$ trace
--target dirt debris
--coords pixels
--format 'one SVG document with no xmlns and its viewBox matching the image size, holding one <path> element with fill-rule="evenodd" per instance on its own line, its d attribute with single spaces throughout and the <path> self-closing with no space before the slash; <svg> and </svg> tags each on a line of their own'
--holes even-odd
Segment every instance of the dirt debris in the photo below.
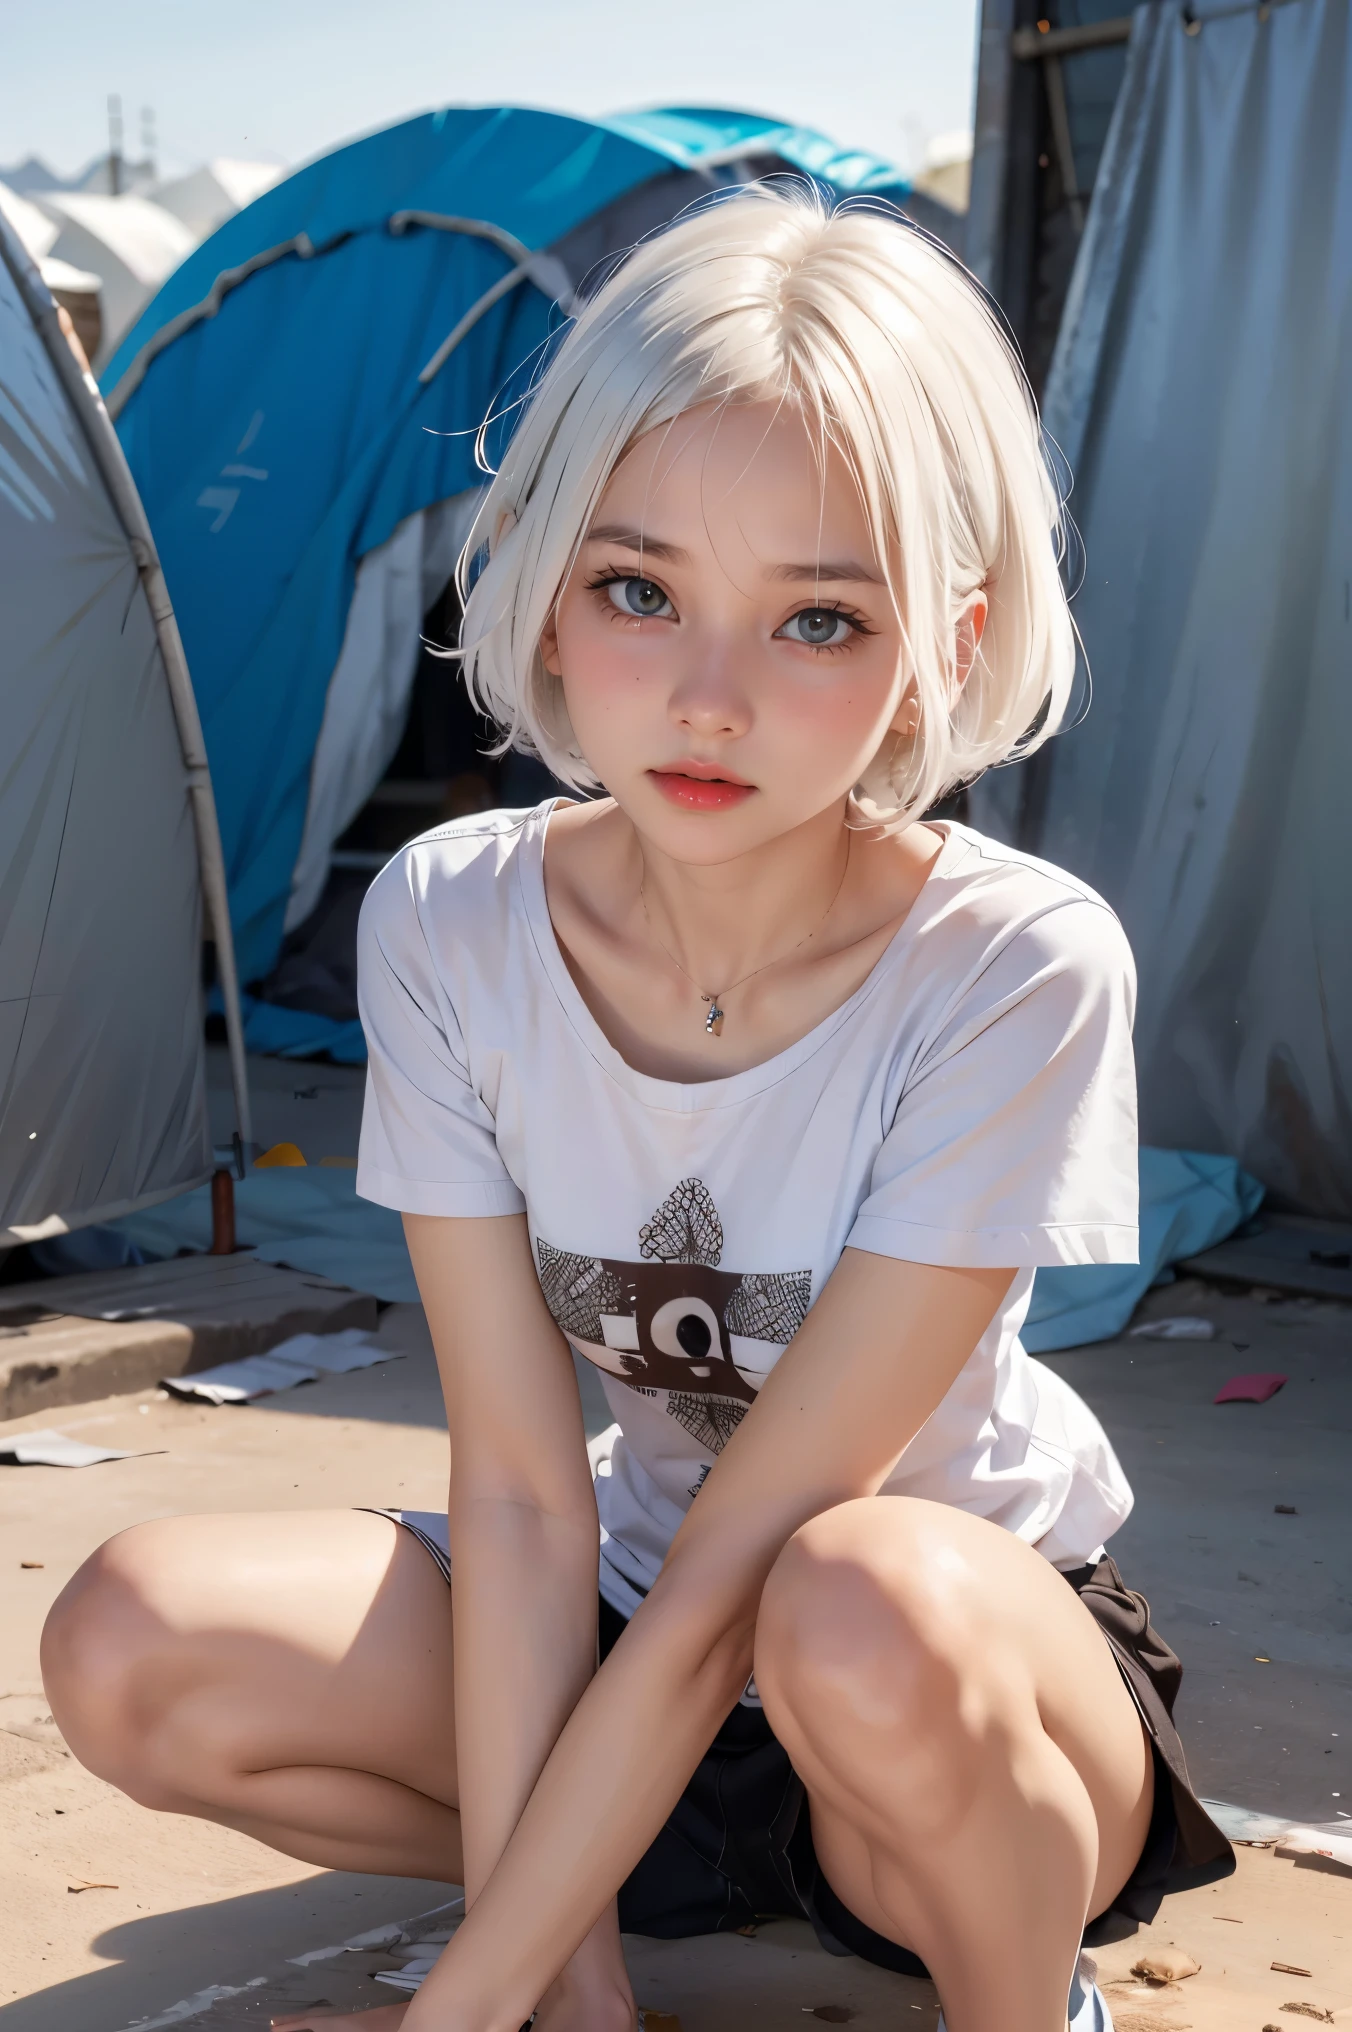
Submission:
<svg viewBox="0 0 1352 2032">
<path fill-rule="evenodd" d="M 1161 1986 L 1175 1983 L 1200 1972 L 1201 1964 L 1187 1952 L 1171 1947 L 1153 1949 L 1139 1958 L 1132 1966 L 1131 1973 L 1147 1983 Z"/>
</svg>

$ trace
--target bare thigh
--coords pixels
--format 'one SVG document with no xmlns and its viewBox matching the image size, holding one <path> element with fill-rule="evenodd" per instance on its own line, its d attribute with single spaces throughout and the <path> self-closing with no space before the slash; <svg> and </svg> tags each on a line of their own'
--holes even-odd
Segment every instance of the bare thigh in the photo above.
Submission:
<svg viewBox="0 0 1352 2032">
<path fill-rule="evenodd" d="M 978 1789 L 1006 1795 L 1013 1813 L 1058 1794 L 1060 1759 L 1078 1781 L 1059 1791 L 1074 1809 L 1086 1799 L 1098 1850 L 1089 1915 L 1105 1910 L 1132 1874 L 1145 1843 L 1153 1802 L 1153 1761 L 1148 1738 L 1104 1636 L 1076 1594 L 1041 1556 L 1006 1531 L 944 1505 L 892 1497 L 847 1503 L 812 1520 L 786 1547 L 767 1584 L 757 1631 L 756 1676 L 768 1716 L 808 1788 L 815 1847 L 830 1885 L 859 1919 L 895 1939 L 896 1927 L 877 1898 L 878 1871 L 900 1847 L 938 1853 L 957 1826 L 977 1824 L 988 1807 Z"/>
<path fill-rule="evenodd" d="M 456 1804 L 450 1592 L 432 1560 L 412 1536 L 385 1518 L 353 1511 L 182 1517 L 140 1525 L 108 1542 L 79 1570 L 54 1606 L 43 1641 L 44 1674 L 55 1715 L 77 1757 L 149 1805 L 187 1813 L 217 1806 L 233 1775 L 315 1766 L 379 1775 L 451 1808 Z"/>
</svg>

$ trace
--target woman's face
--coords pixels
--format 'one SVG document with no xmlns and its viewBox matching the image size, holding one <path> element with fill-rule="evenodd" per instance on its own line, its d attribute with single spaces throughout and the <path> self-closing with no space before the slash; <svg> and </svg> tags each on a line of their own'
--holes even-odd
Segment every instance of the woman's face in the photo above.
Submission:
<svg viewBox="0 0 1352 2032">
<path fill-rule="evenodd" d="M 900 627 L 854 486 L 836 453 L 823 470 L 800 416 L 786 406 L 699 407 L 637 441 L 611 477 L 541 645 L 546 665 L 560 680 L 580 750 L 639 831 L 679 861 L 714 864 L 763 845 L 844 800 L 895 725 L 907 728 Z"/>
</svg>

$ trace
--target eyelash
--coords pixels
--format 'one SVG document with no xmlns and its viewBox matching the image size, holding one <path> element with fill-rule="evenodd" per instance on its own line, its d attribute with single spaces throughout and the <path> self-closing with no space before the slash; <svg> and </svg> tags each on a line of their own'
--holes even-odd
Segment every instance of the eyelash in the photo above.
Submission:
<svg viewBox="0 0 1352 2032">
<path fill-rule="evenodd" d="M 584 582 L 588 590 L 601 591 L 613 585 L 626 583 L 632 580 L 648 578 L 646 574 L 629 570 L 616 569 L 602 569 Z"/>
<path fill-rule="evenodd" d="M 877 631 L 866 622 L 858 611 L 838 601 L 818 601 L 799 609 L 781 625 L 786 626 L 801 613 L 823 613 L 835 615 L 844 620 L 854 630 L 854 636 L 841 643 L 826 645 L 815 645 L 799 642 L 796 646 L 810 648 L 817 655 L 838 653 L 849 650 L 855 638 L 866 638 L 874 635 Z"/>
<path fill-rule="evenodd" d="M 867 638 L 876 632 L 856 610 L 838 601 L 813 602 L 791 614 L 781 626 L 786 627 L 799 614 L 806 612 L 819 612 L 837 615 L 853 628 L 856 637 Z M 647 575 L 617 568 L 602 571 L 584 581 L 587 590 L 603 595 L 609 587 Z M 841 643 L 818 645 L 798 642 L 795 646 L 808 649 L 816 656 L 836 655 L 850 650 L 853 639 Z M 604 604 L 606 610 L 621 620 L 642 620 L 642 616 L 625 617 L 607 600 Z"/>
</svg>

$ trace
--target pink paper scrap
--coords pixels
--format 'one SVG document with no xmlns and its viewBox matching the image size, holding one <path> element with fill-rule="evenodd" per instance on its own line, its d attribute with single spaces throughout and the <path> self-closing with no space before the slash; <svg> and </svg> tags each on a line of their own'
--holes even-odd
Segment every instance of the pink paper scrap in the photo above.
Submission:
<svg viewBox="0 0 1352 2032">
<path fill-rule="evenodd" d="M 1214 1403 L 1235 1402 L 1248 1402 L 1261 1403 L 1267 1401 L 1283 1388 L 1288 1379 L 1285 1375 L 1270 1373 L 1255 1373 L 1236 1376 L 1227 1381 L 1214 1399 Z"/>
</svg>

